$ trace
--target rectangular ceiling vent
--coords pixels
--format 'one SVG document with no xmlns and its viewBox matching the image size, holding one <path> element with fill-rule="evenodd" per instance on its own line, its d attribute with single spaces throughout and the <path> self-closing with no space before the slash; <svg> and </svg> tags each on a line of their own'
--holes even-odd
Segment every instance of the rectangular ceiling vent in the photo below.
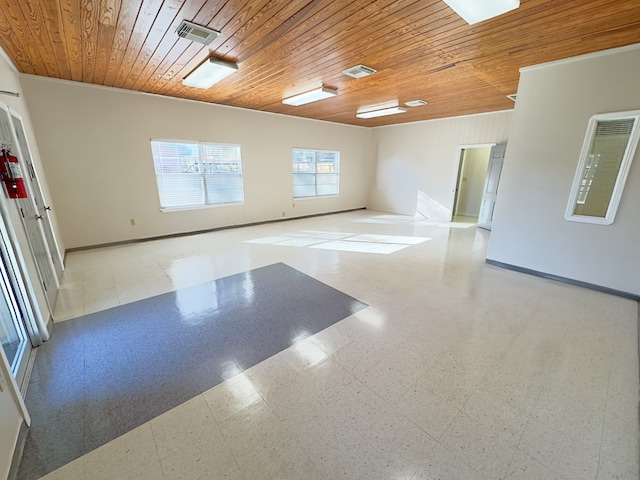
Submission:
<svg viewBox="0 0 640 480">
<path fill-rule="evenodd" d="M 208 45 L 221 34 L 219 32 L 196 24 L 185 20 L 184 19 L 178 27 L 177 32 L 178 36 L 186 39 L 206 45 Z"/>
<path fill-rule="evenodd" d="M 373 74 L 378 71 L 374 69 L 361 64 L 343 71 L 343 74 L 355 78 L 360 78 L 368 76 Z"/>
</svg>

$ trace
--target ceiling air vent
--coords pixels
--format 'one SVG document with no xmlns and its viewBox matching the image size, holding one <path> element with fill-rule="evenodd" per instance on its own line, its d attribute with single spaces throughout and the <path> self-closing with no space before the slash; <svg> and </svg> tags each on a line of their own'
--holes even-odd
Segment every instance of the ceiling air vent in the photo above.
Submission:
<svg viewBox="0 0 640 480">
<path fill-rule="evenodd" d="M 178 36 L 189 40 L 207 45 L 220 35 L 220 32 L 201 26 L 185 20 L 183 20 L 177 30 Z"/>
<path fill-rule="evenodd" d="M 508 98 L 515 102 L 516 100 L 516 94 L 510 94 L 512 95 L 507 95 Z"/>
<path fill-rule="evenodd" d="M 346 70 L 342 73 L 348 76 L 355 78 L 360 78 L 368 76 L 373 74 L 378 71 L 374 69 L 363 65 L 357 65 Z"/>
<path fill-rule="evenodd" d="M 405 105 L 411 107 L 415 107 L 422 106 L 427 104 L 427 102 L 423 100 L 412 100 L 414 101 L 409 101 L 405 102 Z"/>
</svg>

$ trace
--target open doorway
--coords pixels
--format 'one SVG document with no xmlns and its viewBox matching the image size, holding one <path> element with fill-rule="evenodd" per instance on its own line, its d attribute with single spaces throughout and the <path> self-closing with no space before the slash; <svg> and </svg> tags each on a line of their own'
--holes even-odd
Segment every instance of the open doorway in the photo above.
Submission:
<svg viewBox="0 0 640 480">
<path fill-rule="evenodd" d="M 462 146 L 458 148 L 459 158 L 457 176 L 455 187 L 453 208 L 451 221 L 462 221 L 472 223 L 477 223 L 480 211 L 485 181 L 493 144 L 485 144 L 474 146 Z"/>
</svg>

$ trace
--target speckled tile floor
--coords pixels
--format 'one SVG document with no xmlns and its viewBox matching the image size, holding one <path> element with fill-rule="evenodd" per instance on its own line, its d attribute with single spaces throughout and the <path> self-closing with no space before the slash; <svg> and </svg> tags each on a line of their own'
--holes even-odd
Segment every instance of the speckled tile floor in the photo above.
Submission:
<svg viewBox="0 0 640 480">
<path fill-rule="evenodd" d="M 277 263 L 219 279 L 101 311 L 56 324 L 51 339 L 38 350 L 26 403 L 32 422 L 22 458 L 19 480 L 38 478 L 128 432 L 245 370 L 366 307 L 366 305 L 282 263 Z"/>
<path fill-rule="evenodd" d="M 489 233 L 468 223 L 442 224 L 367 211 L 349 213 L 73 253 L 69 255 L 56 310 L 58 322 L 281 262 L 370 306 L 260 362 L 45 476 L 46 480 L 154 479 L 377 479 L 400 480 L 436 479 L 637 480 L 639 472 L 637 302 L 487 265 L 484 260 Z"/>
</svg>

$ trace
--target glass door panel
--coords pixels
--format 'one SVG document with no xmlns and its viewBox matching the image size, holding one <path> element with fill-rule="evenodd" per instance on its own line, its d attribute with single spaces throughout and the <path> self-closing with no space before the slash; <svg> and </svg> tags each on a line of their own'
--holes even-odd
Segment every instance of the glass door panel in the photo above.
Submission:
<svg viewBox="0 0 640 480">
<path fill-rule="evenodd" d="M 6 271 L 4 258 L 0 264 L 0 342 L 7 358 L 12 372 L 14 376 L 20 383 L 25 349 L 30 347 L 21 319 L 18 314 L 19 311 L 16 304 Z"/>
</svg>

